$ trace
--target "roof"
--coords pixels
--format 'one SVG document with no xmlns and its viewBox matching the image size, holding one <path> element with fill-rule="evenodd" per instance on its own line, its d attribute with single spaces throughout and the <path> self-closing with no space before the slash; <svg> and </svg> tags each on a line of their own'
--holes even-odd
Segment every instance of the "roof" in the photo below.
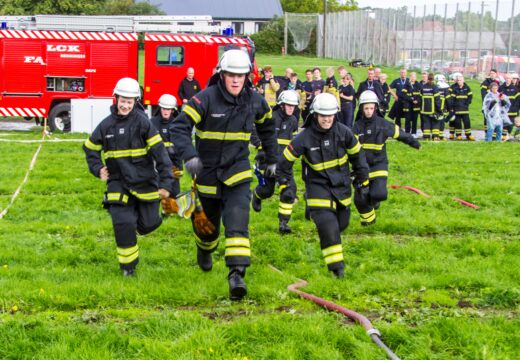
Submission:
<svg viewBox="0 0 520 360">
<path fill-rule="evenodd" d="M 433 49 L 438 50 L 442 49 L 447 50 L 465 50 L 467 46 L 468 50 L 479 50 L 479 32 L 471 31 L 466 35 L 466 31 L 460 31 L 456 33 L 456 37 L 455 48 L 454 45 L 454 32 L 445 31 L 444 39 L 444 47 L 443 44 L 443 34 L 437 32 L 433 33 L 431 31 L 415 31 L 415 36 L 412 43 L 413 31 L 397 31 L 398 38 L 400 43 L 404 49 L 423 49 L 427 50 L 432 48 L 432 36 L 433 38 Z M 493 32 L 483 31 L 481 35 L 481 42 L 480 49 L 484 50 L 493 49 Z M 498 33 L 495 39 L 495 49 L 504 49 L 506 47 L 501 37 Z"/>
<path fill-rule="evenodd" d="M 186 15 L 190 16 L 199 15 L 209 15 L 216 20 L 269 20 L 276 16 L 282 16 L 283 12 L 280 0 L 193 0 L 189 1 L 183 0 L 170 0 L 158 5 L 156 5 L 168 15 Z"/>
</svg>

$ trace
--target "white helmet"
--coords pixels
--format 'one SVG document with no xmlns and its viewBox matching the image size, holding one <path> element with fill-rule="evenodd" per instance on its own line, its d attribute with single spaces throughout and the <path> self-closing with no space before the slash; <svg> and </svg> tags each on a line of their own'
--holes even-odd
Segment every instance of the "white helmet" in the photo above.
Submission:
<svg viewBox="0 0 520 360">
<path fill-rule="evenodd" d="M 519 79 L 519 74 L 517 73 L 513 73 L 512 76 L 513 79 Z"/>
<path fill-rule="evenodd" d="M 298 106 L 300 98 L 298 93 L 296 91 L 292 90 L 285 90 L 280 93 L 280 94 L 277 100 L 277 103 L 281 105 L 282 104 L 284 104 Z"/>
<path fill-rule="evenodd" d="M 139 83 L 134 79 L 127 77 L 120 79 L 117 83 L 113 91 L 113 95 L 118 95 L 129 98 L 140 98 L 141 94 Z"/>
<path fill-rule="evenodd" d="M 359 100 L 359 105 L 361 105 L 367 103 L 372 103 L 379 104 L 379 100 L 375 92 L 374 92 L 370 90 L 366 90 L 360 95 Z"/>
<path fill-rule="evenodd" d="M 335 115 L 339 110 L 338 102 L 335 96 L 329 93 L 319 93 L 314 99 L 311 105 L 311 109 L 312 113 L 315 113 L 323 115 Z"/>
<path fill-rule="evenodd" d="M 434 76 L 436 77 L 434 78 L 436 82 L 445 82 L 446 80 L 444 75 L 442 74 L 438 74 Z"/>
<path fill-rule="evenodd" d="M 218 65 L 219 71 L 232 73 L 235 74 L 248 74 L 252 69 L 251 62 L 247 53 L 241 50 L 236 49 L 232 49 L 225 52 L 220 59 Z"/>
<path fill-rule="evenodd" d="M 455 81 L 461 76 L 463 76 L 463 74 L 459 72 L 456 72 L 452 74 L 451 73 L 450 78 Z"/>
<path fill-rule="evenodd" d="M 176 97 L 170 94 L 163 94 L 159 99 L 158 105 L 162 108 L 167 109 L 177 109 L 177 102 Z"/>
</svg>

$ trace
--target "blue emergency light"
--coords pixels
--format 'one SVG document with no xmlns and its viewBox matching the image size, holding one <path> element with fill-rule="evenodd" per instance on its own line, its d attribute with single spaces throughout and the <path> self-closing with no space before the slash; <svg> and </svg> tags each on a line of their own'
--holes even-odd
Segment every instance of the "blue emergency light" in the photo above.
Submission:
<svg viewBox="0 0 520 360">
<path fill-rule="evenodd" d="M 1 29 L 3 30 L 7 29 L 7 22 L 1 22 Z"/>
<path fill-rule="evenodd" d="M 234 30 L 231 26 L 229 27 L 224 28 L 222 32 L 223 36 L 227 36 L 229 37 L 233 36 L 234 32 Z"/>
</svg>

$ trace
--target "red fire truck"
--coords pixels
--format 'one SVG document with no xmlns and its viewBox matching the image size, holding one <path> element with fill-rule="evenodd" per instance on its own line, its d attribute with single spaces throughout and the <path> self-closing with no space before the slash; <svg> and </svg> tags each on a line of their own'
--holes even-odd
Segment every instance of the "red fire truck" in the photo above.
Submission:
<svg viewBox="0 0 520 360">
<path fill-rule="evenodd" d="M 0 33 L 0 117 L 18 117 L 42 119 L 47 117 L 50 130 L 70 131 L 70 100 L 80 98 L 107 98 L 112 96 L 113 87 L 119 78 L 126 77 L 138 78 L 139 37 L 137 32 L 87 31 L 72 31 L 28 29 L 2 29 Z M 144 33 L 144 65 L 143 104 L 151 109 L 157 105 L 159 97 L 165 93 L 171 93 L 178 97 L 177 90 L 189 67 L 195 68 L 195 76 L 202 87 L 206 84 L 213 72 L 220 56 L 227 48 L 241 48 L 248 52 L 254 61 L 254 45 L 249 39 L 210 35 L 167 33 Z"/>
</svg>

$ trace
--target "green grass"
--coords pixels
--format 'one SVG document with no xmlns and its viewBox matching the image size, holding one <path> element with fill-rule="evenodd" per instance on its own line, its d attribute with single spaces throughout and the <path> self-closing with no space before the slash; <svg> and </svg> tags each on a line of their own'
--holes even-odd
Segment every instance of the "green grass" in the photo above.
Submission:
<svg viewBox="0 0 520 360">
<path fill-rule="evenodd" d="M 381 332 L 386 343 L 403 359 L 520 359 L 520 288 L 517 276 L 520 265 L 520 191 L 520 160 L 510 155 L 518 151 L 515 143 L 425 143 L 420 152 L 396 142 L 389 142 L 390 172 L 389 184 L 416 186 L 432 196 L 428 199 L 402 189 L 389 189 L 389 199 L 378 211 L 377 225 L 363 228 L 353 207 L 350 227 L 343 235 L 347 277 L 337 281 L 329 275 L 321 257 L 315 226 L 304 219 L 302 203 L 296 205 L 291 224 L 295 233 L 282 237 L 277 232 L 277 199 L 265 200 L 262 214 L 252 212 L 250 228 L 254 260 L 246 278 L 250 295 L 241 303 L 229 302 L 222 244 L 214 256 L 214 271 L 203 274 L 196 265 L 194 238 L 189 221 L 169 217 L 155 233 L 139 239 L 141 258 L 137 278 L 123 278 L 118 269 L 110 217 L 100 206 L 104 185 L 88 173 L 80 143 L 45 143 L 26 186 L 0 225 L 0 358 L 13 359 L 138 359 L 383 359 L 385 354 L 374 345 L 360 327 L 285 290 L 298 277 L 310 282 L 305 290 L 366 315 Z M 0 209 L 4 208 L 23 177 L 38 143 L 0 143 Z M 0 133 L 0 138 L 40 139 L 38 131 L 23 133 Z M 482 209 L 472 210 L 451 200 L 454 195 L 477 204 Z M 304 190 L 297 174 L 300 200 Z M 59 136 L 63 138 L 82 138 L 79 134 Z M 284 273 L 280 274 L 268 267 L 273 265 Z"/>
</svg>

